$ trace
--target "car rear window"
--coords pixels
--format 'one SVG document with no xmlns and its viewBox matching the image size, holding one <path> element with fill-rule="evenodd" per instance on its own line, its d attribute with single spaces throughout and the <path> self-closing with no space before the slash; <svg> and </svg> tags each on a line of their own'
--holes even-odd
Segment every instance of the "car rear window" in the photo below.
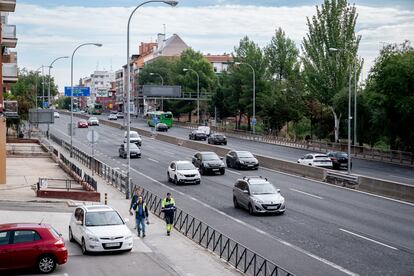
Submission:
<svg viewBox="0 0 414 276">
<path fill-rule="evenodd" d="M 326 155 L 316 155 L 315 158 L 328 158 L 328 156 Z"/>
<path fill-rule="evenodd" d="M 30 242 L 34 241 L 39 240 L 41 239 L 39 235 L 36 231 L 32 230 L 15 230 L 14 233 L 13 243 L 15 244 L 20 243 Z"/>
</svg>

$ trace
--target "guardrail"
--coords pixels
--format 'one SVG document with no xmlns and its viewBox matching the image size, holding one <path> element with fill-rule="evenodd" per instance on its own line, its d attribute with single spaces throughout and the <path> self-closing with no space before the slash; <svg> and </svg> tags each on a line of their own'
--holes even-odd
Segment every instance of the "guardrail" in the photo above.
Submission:
<svg viewBox="0 0 414 276">
<path fill-rule="evenodd" d="M 358 176 L 354 175 L 350 175 L 342 173 L 330 171 L 328 170 L 326 173 L 326 182 L 350 188 L 356 188 L 358 185 Z"/>
<path fill-rule="evenodd" d="M 248 275 L 257 276 L 293 276 L 294 274 L 276 264 L 243 245 L 225 235 L 204 222 L 185 212 L 181 209 L 177 208 L 173 225 L 175 229 L 201 246 L 207 249 L 221 258 L 238 270 Z M 126 175 L 121 172 L 98 160 L 93 158 L 96 165 L 91 168 L 99 175 L 122 192 L 126 194 L 128 199 L 127 179 Z M 163 213 L 161 210 L 161 204 L 162 198 L 140 186 L 143 197 L 149 209 L 157 216 L 163 219 Z M 76 159 L 80 160 L 87 156 L 92 159 L 88 154 L 73 146 L 73 152 Z M 69 151 L 70 147 L 65 146 L 66 142 L 51 134 L 51 139 Z"/>
<path fill-rule="evenodd" d="M 69 179 L 65 179 L 47 178 L 39 178 L 39 181 L 35 184 L 37 184 L 37 190 L 46 189 L 64 189 L 68 191 L 73 190 L 83 190 L 82 186 L 77 183 L 77 181 Z"/>
</svg>

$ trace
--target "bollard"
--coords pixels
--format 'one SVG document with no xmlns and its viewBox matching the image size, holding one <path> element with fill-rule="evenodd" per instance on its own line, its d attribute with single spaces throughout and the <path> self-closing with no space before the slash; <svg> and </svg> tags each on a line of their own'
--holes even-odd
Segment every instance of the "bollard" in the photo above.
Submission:
<svg viewBox="0 0 414 276">
<path fill-rule="evenodd" d="M 107 193 L 105 193 L 105 195 L 104 202 L 106 206 L 107 204 Z"/>
</svg>

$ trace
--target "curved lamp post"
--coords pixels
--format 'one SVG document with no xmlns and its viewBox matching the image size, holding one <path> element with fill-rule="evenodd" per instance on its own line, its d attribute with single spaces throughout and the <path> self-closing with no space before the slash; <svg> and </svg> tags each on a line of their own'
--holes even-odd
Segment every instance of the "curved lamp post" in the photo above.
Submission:
<svg viewBox="0 0 414 276">
<path fill-rule="evenodd" d="M 52 67 L 55 62 L 61 59 L 65 59 L 70 57 L 68 56 L 62 56 L 60 57 L 59 57 L 53 60 L 49 66 L 48 65 L 49 70 L 49 74 L 48 72 L 49 77 L 48 86 L 48 104 L 50 108 L 51 100 L 51 68 L 54 68 Z"/>
</svg>

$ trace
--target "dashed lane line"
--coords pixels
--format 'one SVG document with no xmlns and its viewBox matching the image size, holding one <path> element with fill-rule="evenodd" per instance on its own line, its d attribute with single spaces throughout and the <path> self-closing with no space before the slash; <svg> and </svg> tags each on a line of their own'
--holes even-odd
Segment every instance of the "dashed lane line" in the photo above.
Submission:
<svg viewBox="0 0 414 276">
<path fill-rule="evenodd" d="M 310 196 L 314 198 L 320 199 L 324 199 L 322 197 L 314 195 L 314 194 L 309 193 L 299 190 L 291 188 L 290 189 L 290 190 L 295 192 L 300 193 L 305 195 Z"/>
<path fill-rule="evenodd" d="M 394 250 L 398 250 L 398 249 L 394 247 L 383 243 L 372 239 L 358 234 L 341 228 L 339 228 L 339 230 L 349 234 L 369 241 L 383 246 Z"/>
</svg>

